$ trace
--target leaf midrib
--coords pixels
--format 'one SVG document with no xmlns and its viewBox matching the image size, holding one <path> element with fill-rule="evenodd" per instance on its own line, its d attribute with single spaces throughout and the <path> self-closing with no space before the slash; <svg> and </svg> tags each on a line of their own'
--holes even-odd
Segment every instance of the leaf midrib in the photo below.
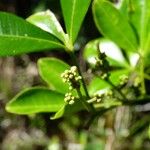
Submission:
<svg viewBox="0 0 150 150">
<path fill-rule="evenodd" d="M 58 104 L 55 104 L 55 107 L 54 104 L 51 104 L 51 107 L 50 105 L 44 106 L 46 105 L 39 105 L 41 106 L 35 105 L 37 106 L 33 105 L 35 106 L 31 105 L 33 106 L 28 105 L 30 106 L 20 106 L 22 107 L 18 106 L 12 106 L 14 110 L 15 109 L 21 110 L 24 109 L 32 109 L 30 108 L 34 109 L 32 108 L 38 109 L 36 108 L 40 109 L 47 108 L 54 108 L 58 107 Z M 60 105 L 62 105 L 61 103 Z M 9 109 L 9 106 L 8 107 Z M 42 107 L 43 108 L 41 108 L 41 107 Z"/>
<path fill-rule="evenodd" d="M 56 106 L 50 106 L 39 108 L 41 107 L 34 107 L 34 109 L 31 105 L 31 107 L 23 107 L 17 106 L 19 107 L 13 107 L 13 110 L 9 108 L 9 106 L 5 108 L 8 110 L 8 111 L 13 113 L 13 112 L 17 114 L 30 114 L 34 113 L 47 112 L 54 112 L 59 110 L 63 104 L 60 104 L 62 105 L 58 107 Z M 32 110 L 35 109 L 37 110 Z"/>
<path fill-rule="evenodd" d="M 29 37 L 21 36 L 16 35 L 18 36 L 10 35 L 0 35 L 0 38 L 6 37 L 7 38 L 18 38 L 30 40 L 41 41 L 42 43 L 42 41 L 55 44 L 61 46 L 61 47 L 65 47 L 63 44 L 53 41 L 45 39 L 38 38 L 32 37 L 27 36 Z"/>
<path fill-rule="evenodd" d="M 72 42 L 73 39 L 72 35 L 73 31 L 72 33 L 73 29 L 73 26 L 75 13 L 76 0 L 74 0 L 73 3 L 72 14 L 71 19 L 70 32 L 70 38 L 72 43 L 73 41 Z"/>
</svg>

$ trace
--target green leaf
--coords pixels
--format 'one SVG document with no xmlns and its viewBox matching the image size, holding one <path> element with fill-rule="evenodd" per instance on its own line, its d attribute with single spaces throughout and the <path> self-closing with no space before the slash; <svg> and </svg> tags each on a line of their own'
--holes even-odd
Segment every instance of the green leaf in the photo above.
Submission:
<svg viewBox="0 0 150 150">
<path fill-rule="evenodd" d="M 116 9 L 117 7 L 122 14 L 123 16 L 124 14 L 124 18 L 125 16 L 128 20 L 129 18 L 129 14 L 132 13 L 133 9 L 132 5 L 130 4 L 130 0 L 123 0 L 119 1 L 119 4 L 117 3 Z"/>
<path fill-rule="evenodd" d="M 129 23 L 125 17 L 117 10 L 113 4 L 107 1 L 103 0 L 95 0 L 93 4 L 93 13 L 95 22 L 98 29 L 104 36 L 110 39 L 120 46 L 122 48 L 126 50 L 136 51 L 138 47 L 137 44 L 137 40 L 135 35 Z"/>
<path fill-rule="evenodd" d="M 82 101 L 76 100 L 76 102 L 72 105 L 64 104 L 58 112 L 57 111 L 55 115 L 51 117 L 52 120 L 62 118 L 60 117 L 66 116 L 70 116 L 82 110 L 84 110 L 84 108 L 81 102 Z"/>
<path fill-rule="evenodd" d="M 134 27 L 136 30 L 139 36 L 140 44 L 140 48 L 143 50 L 146 41 L 148 37 L 148 34 L 150 34 L 149 26 L 150 20 L 150 1 L 148 0 L 138 0 L 134 1 L 132 0 L 130 3 L 131 6 L 132 4 L 132 9 L 133 9 L 131 13 L 130 14 L 131 22 Z"/>
<path fill-rule="evenodd" d="M 57 111 L 59 112 L 56 112 L 54 116 L 50 117 L 51 120 L 59 119 L 60 118 L 64 115 L 66 104 L 65 104 Z"/>
<path fill-rule="evenodd" d="M 145 66 L 148 66 L 149 64 L 149 60 L 150 56 L 149 52 L 150 42 L 150 33 L 149 28 L 150 18 L 149 13 L 150 15 L 150 1 L 146 0 L 141 1 L 141 0 L 134 1 L 132 0 L 122 0 L 120 5 L 119 10 L 122 14 L 127 15 L 125 16 L 129 19 L 136 34 L 140 45 L 139 51 L 140 53 L 144 53 L 144 62 Z M 140 58 L 138 53 L 129 52 L 128 55 L 130 62 L 131 65 L 134 66 L 138 63 L 138 59 Z"/>
<path fill-rule="evenodd" d="M 57 48 L 62 48 L 64 47 L 57 38 L 56 38 L 52 35 L 29 23 L 26 21 L 14 15 L 7 13 L 1 12 L 0 15 L 0 56 L 3 56 L 16 55 L 24 53 L 35 52 L 39 51 L 52 49 Z"/>
<path fill-rule="evenodd" d="M 41 76 L 43 80 L 47 82 L 51 89 L 55 90 L 61 93 L 65 93 L 67 92 L 69 88 L 68 84 L 64 83 L 62 80 L 61 75 L 65 70 L 70 68 L 69 65 L 62 61 L 58 59 L 54 58 L 42 58 L 38 60 L 38 65 L 40 76 Z"/>
<path fill-rule="evenodd" d="M 64 103 L 64 95 L 48 89 L 39 87 L 34 87 L 36 88 L 30 88 L 25 90 L 21 92 L 17 95 L 8 103 L 7 102 L 6 109 L 7 111 L 12 113 L 21 114 L 30 114 L 42 112 L 55 112 L 59 110 Z"/>
<path fill-rule="evenodd" d="M 116 70 L 111 72 L 110 79 L 110 80 L 114 85 L 118 85 L 120 82 L 119 77 L 123 75 L 127 75 L 128 76 L 130 72 L 130 70 L 124 69 L 119 69 L 121 70 Z"/>
<path fill-rule="evenodd" d="M 96 62 L 96 60 L 95 58 L 99 57 L 98 56 L 98 49 L 102 52 L 104 52 L 108 58 L 108 60 L 111 66 L 126 67 L 129 65 L 127 63 L 120 48 L 113 42 L 109 40 L 104 38 L 99 38 L 101 39 L 97 39 L 89 42 L 86 46 L 84 50 L 84 57 L 91 66 L 94 66 Z"/>
<path fill-rule="evenodd" d="M 89 85 L 88 84 L 88 89 L 89 93 L 91 96 L 95 93 L 101 90 L 106 90 L 110 88 L 111 86 L 106 82 L 100 78 L 98 77 L 94 77 L 91 81 Z"/>
<path fill-rule="evenodd" d="M 50 33 L 55 36 L 63 42 L 65 42 L 65 34 L 60 24 L 54 14 L 49 10 L 43 12 L 39 12 L 35 14 L 34 14 L 27 18 L 27 22 L 28 21 L 33 24 Z"/>
<path fill-rule="evenodd" d="M 74 43 L 74 41 L 75 41 L 79 31 L 82 23 L 87 11 L 90 4 L 91 0 L 61 0 L 61 4 L 64 18 L 65 23 L 67 32 L 68 33 L 70 38 L 70 42 Z"/>
<path fill-rule="evenodd" d="M 112 85 L 109 84 L 109 83 L 97 76 L 94 76 L 90 83 L 88 87 L 89 93 L 91 95 L 92 95 L 97 92 L 106 90 L 112 88 L 113 88 Z M 116 87 L 120 82 L 119 77 L 123 75 L 127 75 L 129 74 L 129 70 L 125 69 L 119 69 L 121 70 L 111 71 L 110 80 Z"/>
<path fill-rule="evenodd" d="M 137 1 L 129 0 L 123 0 L 122 3 L 121 7 L 119 9 L 120 11 L 125 13 L 126 10 L 126 12 L 131 23 L 138 38 L 140 46 L 139 51 L 140 49 L 140 53 L 145 53 L 145 56 L 148 55 L 149 51 L 150 39 L 150 32 L 149 28 L 150 22 L 150 1 L 148 0 L 135 0 Z"/>
</svg>

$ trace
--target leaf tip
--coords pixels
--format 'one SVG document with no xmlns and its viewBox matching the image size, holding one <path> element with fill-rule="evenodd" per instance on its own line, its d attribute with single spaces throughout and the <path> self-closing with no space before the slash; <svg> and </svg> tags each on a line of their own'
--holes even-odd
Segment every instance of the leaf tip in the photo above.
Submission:
<svg viewBox="0 0 150 150">
<path fill-rule="evenodd" d="M 8 112 L 12 112 L 11 108 L 10 103 L 7 103 L 5 107 L 5 110 Z"/>
</svg>

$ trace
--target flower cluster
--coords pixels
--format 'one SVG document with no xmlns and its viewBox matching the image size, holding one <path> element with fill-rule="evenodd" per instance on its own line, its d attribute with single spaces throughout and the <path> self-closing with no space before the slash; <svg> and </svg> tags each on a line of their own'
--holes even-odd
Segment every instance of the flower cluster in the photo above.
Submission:
<svg viewBox="0 0 150 150">
<path fill-rule="evenodd" d="M 120 83 L 120 85 L 124 85 L 127 84 L 127 83 L 129 79 L 127 75 L 123 75 L 119 77 Z"/>
<path fill-rule="evenodd" d="M 95 65 L 97 67 L 104 65 L 103 64 L 103 60 L 100 59 L 95 57 L 96 62 Z"/>
<path fill-rule="evenodd" d="M 80 80 L 83 78 L 79 75 L 78 70 L 76 66 L 73 66 L 69 69 L 71 70 L 65 70 L 65 72 L 61 74 L 61 78 L 62 77 L 64 82 L 69 84 L 69 90 L 71 90 L 76 89 L 80 87 Z"/>
<path fill-rule="evenodd" d="M 106 54 L 104 53 L 99 52 L 99 57 L 98 58 L 94 58 L 96 59 L 96 63 L 95 67 L 96 69 L 100 69 L 100 75 L 102 79 L 107 79 L 109 77 L 109 73 L 110 67 L 109 63 L 106 58 Z"/>
<path fill-rule="evenodd" d="M 75 100 L 75 98 L 72 94 L 71 92 L 67 93 L 65 95 L 64 101 L 69 104 L 71 105 L 74 104 Z"/>
<path fill-rule="evenodd" d="M 75 89 L 79 89 L 80 87 L 80 81 L 82 78 L 79 74 L 78 70 L 76 66 L 73 66 L 69 69 L 71 70 L 65 70 L 61 75 L 62 78 L 64 83 L 70 84 L 69 85 L 69 89 L 71 92 L 65 94 L 65 96 L 64 101 L 71 105 L 74 104 L 75 100 L 75 98 L 72 93 L 72 90 Z"/>
<path fill-rule="evenodd" d="M 113 94 L 111 90 L 109 90 L 104 93 L 95 93 L 91 99 L 87 101 L 89 102 L 87 103 L 96 103 L 94 102 L 98 103 L 101 102 L 106 99 L 109 99 L 113 97 Z"/>
<path fill-rule="evenodd" d="M 137 87 L 141 84 L 141 80 L 139 76 L 135 77 L 133 85 L 135 87 Z"/>
</svg>

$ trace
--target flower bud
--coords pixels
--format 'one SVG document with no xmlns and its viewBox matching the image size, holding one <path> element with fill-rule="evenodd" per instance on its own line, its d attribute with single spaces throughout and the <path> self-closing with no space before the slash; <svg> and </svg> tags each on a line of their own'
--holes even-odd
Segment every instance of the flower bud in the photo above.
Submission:
<svg viewBox="0 0 150 150">
<path fill-rule="evenodd" d="M 70 105 L 74 104 L 74 100 L 72 100 L 70 101 L 69 102 Z"/>
</svg>

